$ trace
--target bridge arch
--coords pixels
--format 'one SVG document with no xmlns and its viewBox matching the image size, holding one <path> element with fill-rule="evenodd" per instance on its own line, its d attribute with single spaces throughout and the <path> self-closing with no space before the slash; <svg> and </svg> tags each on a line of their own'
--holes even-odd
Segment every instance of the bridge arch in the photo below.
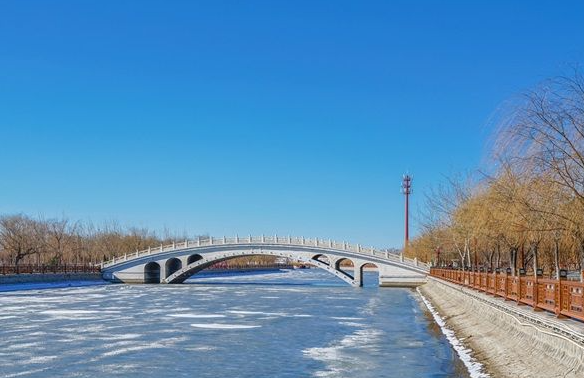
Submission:
<svg viewBox="0 0 584 378">
<path fill-rule="evenodd" d="M 187 265 L 189 265 L 197 261 L 202 259 L 203 257 L 199 254 L 191 254 L 187 259 Z"/>
<path fill-rule="evenodd" d="M 244 256 L 259 256 L 263 255 L 268 256 L 275 256 L 271 253 L 257 253 L 251 254 L 239 251 L 234 251 L 232 252 L 228 252 L 217 257 L 202 257 L 182 268 L 178 270 L 161 281 L 162 283 L 175 284 L 183 282 L 200 271 L 217 263 Z M 300 258 L 297 256 L 287 255 L 279 253 L 278 256 L 288 257 L 289 258 L 304 263 L 309 263 L 316 267 L 324 270 L 332 274 L 346 282 L 352 286 L 358 286 L 351 275 L 336 269 L 332 266 L 326 264 L 322 261 L 310 258 Z"/>
<path fill-rule="evenodd" d="M 155 262 L 148 262 L 144 267 L 144 283 L 148 284 L 153 283 L 159 283 L 161 282 L 161 278 L 160 274 L 161 269 L 159 264 Z"/>
<path fill-rule="evenodd" d="M 315 260 L 321 262 L 326 265 L 331 265 L 331 262 L 328 256 L 324 254 L 317 254 L 312 257 L 312 260 Z"/>
<path fill-rule="evenodd" d="M 165 278 L 167 278 L 182 268 L 182 261 L 175 257 L 167 260 L 165 264 Z"/>
<path fill-rule="evenodd" d="M 380 282 L 379 280 L 380 272 L 380 268 L 377 264 L 370 262 L 366 262 L 361 264 L 360 263 L 359 267 L 354 269 L 356 273 L 358 268 L 358 276 L 359 278 L 360 276 L 361 283 L 366 282 L 364 281 L 369 282 L 370 276 L 366 281 L 364 273 L 366 268 L 371 269 L 375 269 L 378 283 Z"/>
<path fill-rule="evenodd" d="M 335 261 L 335 269 L 344 273 L 352 278 L 355 277 L 355 270 L 356 268 L 354 263 L 351 259 L 343 257 Z M 353 268 L 353 274 L 349 274 L 346 270 L 350 270 L 346 268 Z"/>
<path fill-rule="evenodd" d="M 376 263 L 370 262 L 366 262 L 361 264 L 360 263 L 359 269 L 361 273 L 363 273 L 365 268 L 374 268 L 378 270 L 376 271 L 379 271 L 379 267 Z"/>
</svg>

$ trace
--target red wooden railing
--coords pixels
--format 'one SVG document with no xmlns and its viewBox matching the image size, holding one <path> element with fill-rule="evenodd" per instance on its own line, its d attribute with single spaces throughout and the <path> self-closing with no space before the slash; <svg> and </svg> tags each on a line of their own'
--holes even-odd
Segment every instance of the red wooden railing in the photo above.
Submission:
<svg viewBox="0 0 584 378">
<path fill-rule="evenodd" d="M 562 279 L 558 280 L 531 276 L 514 276 L 504 273 L 496 273 L 473 272 L 450 269 L 430 268 L 430 275 L 451 282 L 509 300 L 530 306 L 537 310 L 543 310 L 553 312 L 559 317 L 567 317 L 584 321 L 584 283 Z"/>
<path fill-rule="evenodd" d="M 101 268 L 97 265 L 81 264 L 64 264 L 62 265 L 20 265 L 16 266 L 12 265 L 0 265 L 0 275 L 19 274 L 37 274 L 60 273 L 99 273 Z"/>
</svg>

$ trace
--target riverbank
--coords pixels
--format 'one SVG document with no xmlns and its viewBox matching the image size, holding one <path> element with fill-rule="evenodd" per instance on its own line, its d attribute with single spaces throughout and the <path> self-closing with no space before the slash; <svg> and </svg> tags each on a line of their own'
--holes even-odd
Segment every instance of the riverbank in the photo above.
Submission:
<svg viewBox="0 0 584 378">
<path fill-rule="evenodd" d="M 577 330 L 582 324 L 569 320 L 564 321 L 572 323 L 574 327 L 562 327 L 563 331 L 551 328 L 528 318 L 523 318 L 510 310 L 517 305 L 511 302 L 501 302 L 501 305 L 495 307 L 481 300 L 480 296 L 489 297 L 479 293 L 466 292 L 468 289 L 457 287 L 435 279 L 429 279 L 428 283 L 420 287 L 421 294 L 429 300 L 459 340 L 474 352 L 473 357 L 484 365 L 490 377 L 584 377 L 584 344 L 580 337 L 584 336 Z M 543 320 L 554 318 L 545 314 L 537 315 Z M 571 328 L 576 340 L 570 339 Z"/>
<path fill-rule="evenodd" d="M 31 283 L 47 283 L 52 282 L 75 281 L 98 281 L 102 280 L 101 273 L 49 273 L 45 274 L 22 274 L 0 275 L 0 285 L 20 284 Z"/>
<path fill-rule="evenodd" d="M 101 277 L 101 273 L 65 273 L 61 274 L 32 274 L 4 275 L 0 276 L 0 292 L 8 292 L 24 290 L 31 290 L 88 286 L 107 284 Z"/>
</svg>

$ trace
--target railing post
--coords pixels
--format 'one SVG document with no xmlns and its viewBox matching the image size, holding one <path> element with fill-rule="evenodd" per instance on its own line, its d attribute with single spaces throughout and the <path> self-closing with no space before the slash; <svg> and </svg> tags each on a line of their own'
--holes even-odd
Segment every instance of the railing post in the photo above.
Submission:
<svg viewBox="0 0 584 378">
<path fill-rule="evenodd" d="M 555 306 L 555 313 L 557 318 L 564 318 L 564 317 L 561 312 L 562 312 L 562 282 L 563 278 L 560 274 L 558 279 L 557 282 L 557 287 L 555 291 L 554 301 L 555 300 L 556 301 Z"/>
<path fill-rule="evenodd" d="M 343 250 L 347 250 L 347 243 L 345 240 L 343 243 Z"/>
<path fill-rule="evenodd" d="M 303 235 L 301 242 L 302 245 L 305 245 L 305 239 Z"/>
<path fill-rule="evenodd" d="M 292 244 L 291 236 L 289 234 L 288 237 L 288 244 Z"/>
<path fill-rule="evenodd" d="M 508 288 L 509 276 L 507 272 L 506 271 L 505 275 L 504 296 L 504 300 L 508 300 Z"/>
<path fill-rule="evenodd" d="M 251 234 L 249 235 L 248 236 L 248 241 L 250 245 L 252 242 L 252 238 Z"/>
<path fill-rule="evenodd" d="M 332 248 L 332 240 L 329 238 L 328 242 L 329 248 Z"/>
<path fill-rule="evenodd" d="M 263 233 L 261 237 L 261 242 L 264 243 L 265 243 L 265 237 Z"/>
<path fill-rule="evenodd" d="M 534 273 L 534 277 L 532 283 L 532 293 L 533 307 L 534 311 L 540 311 L 542 310 L 538 308 L 539 290 L 539 286 L 537 274 L 537 269 Z"/>
<path fill-rule="evenodd" d="M 237 245 L 238 243 L 239 245 L 239 238 L 237 234 L 235 240 Z"/>
<path fill-rule="evenodd" d="M 226 244 L 226 236 L 223 236 L 223 244 Z"/>
<path fill-rule="evenodd" d="M 521 275 L 517 276 L 517 304 L 520 305 L 521 303 L 521 296 L 522 288 Z"/>
<path fill-rule="evenodd" d="M 358 252 L 361 253 L 361 246 L 362 245 L 358 244 Z"/>
</svg>

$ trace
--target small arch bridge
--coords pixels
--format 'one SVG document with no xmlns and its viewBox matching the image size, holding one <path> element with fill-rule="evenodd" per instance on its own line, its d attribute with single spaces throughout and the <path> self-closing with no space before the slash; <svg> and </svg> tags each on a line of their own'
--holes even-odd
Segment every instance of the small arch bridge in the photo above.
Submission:
<svg viewBox="0 0 584 378">
<path fill-rule="evenodd" d="M 101 264 L 104 279 L 113 282 L 178 284 L 204 269 L 216 263 L 239 257 L 265 255 L 286 258 L 325 270 L 353 286 L 358 287 L 363 285 L 363 271 L 366 265 L 371 264 L 375 265 L 379 272 L 379 286 L 416 286 L 424 283 L 430 267 L 416 260 L 387 252 L 365 247 L 315 238 L 270 236 L 250 237 L 238 238 L 199 238 L 193 241 L 188 240 L 124 255 Z M 346 266 L 352 263 L 352 267 Z"/>
</svg>

